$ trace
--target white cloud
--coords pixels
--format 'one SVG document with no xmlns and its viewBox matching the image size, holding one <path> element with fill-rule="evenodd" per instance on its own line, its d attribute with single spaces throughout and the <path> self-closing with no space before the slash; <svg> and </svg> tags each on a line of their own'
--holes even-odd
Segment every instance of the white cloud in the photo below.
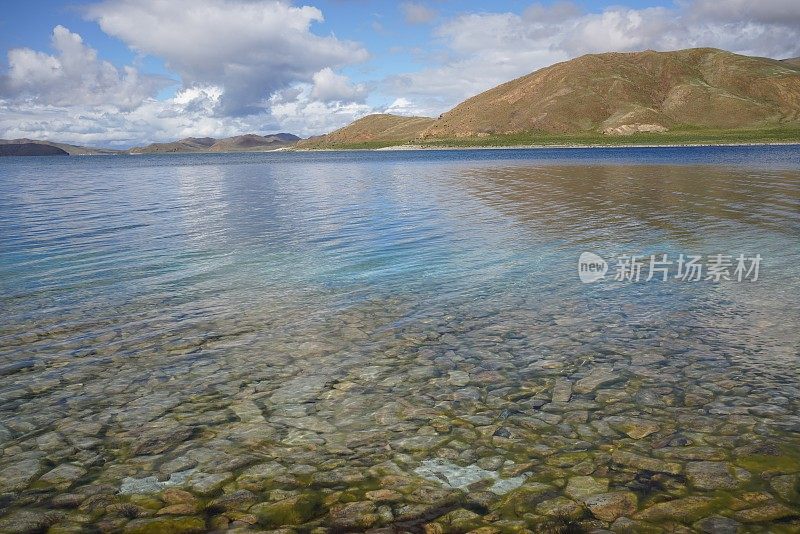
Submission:
<svg viewBox="0 0 800 534">
<path fill-rule="evenodd" d="M 23 137 L 66 142 L 87 145 L 127 147 L 155 142 L 169 141 L 190 136 L 205 136 L 222 137 L 257 131 L 276 131 L 279 127 L 268 114 L 243 118 L 220 117 L 209 112 L 209 106 L 213 107 L 213 97 L 208 101 L 209 95 L 199 93 L 197 97 L 180 102 L 175 99 L 163 101 L 149 100 L 132 110 L 124 112 L 113 106 L 74 106 L 66 107 L 28 103 L 22 104 L 0 100 L 0 138 L 18 138 Z"/>
<path fill-rule="evenodd" d="M 331 68 L 326 67 L 313 75 L 313 87 L 311 93 L 312 98 L 325 102 L 332 102 L 336 101 L 345 102 L 356 102 L 363 101 L 366 96 L 367 91 L 363 84 L 353 85 L 347 77 L 334 73 Z"/>
<path fill-rule="evenodd" d="M 460 15 L 439 25 L 435 31 L 444 52 L 432 65 L 419 71 L 387 77 L 383 82 L 382 91 L 391 96 L 406 98 L 429 115 L 438 115 L 462 100 L 498 84 L 532 72 L 540 68 L 584 54 L 611 51 L 670 50 L 694 47 L 716 47 L 744 54 L 781 58 L 800 56 L 800 3 L 795 0 L 762 0 L 756 3 L 745 0 L 697 0 L 684 2 L 674 9 L 661 7 L 638 9 L 610 7 L 598 13 L 581 12 L 575 4 L 564 2 L 546 6 L 534 4 L 521 13 L 476 13 Z"/>
<path fill-rule="evenodd" d="M 383 113 L 408 116 L 425 116 L 427 110 L 418 106 L 409 100 L 403 97 L 399 97 L 393 101 L 390 105 L 383 110 Z"/>
<path fill-rule="evenodd" d="M 286 2 L 239 0 L 107 0 L 88 7 L 87 17 L 97 21 L 105 32 L 122 40 L 137 52 L 162 58 L 170 69 L 181 77 L 182 87 L 172 99 L 156 100 L 152 97 L 167 80 L 142 75 L 129 66 L 121 69 L 98 59 L 97 52 L 84 44 L 80 36 L 58 26 L 53 34 L 54 55 L 28 49 L 10 50 L 8 71 L 0 75 L 0 138 L 28 137 L 76 143 L 127 146 L 194 136 L 224 137 L 249 132 L 291 131 L 303 135 L 324 133 L 372 110 L 364 104 L 367 88 L 333 71 L 338 66 L 366 60 L 368 53 L 358 44 L 312 33 L 311 24 L 322 20 L 322 13 L 314 7 L 296 7 Z"/>
<path fill-rule="evenodd" d="M 129 66 L 118 69 L 109 62 L 98 59 L 97 51 L 84 44 L 81 36 L 60 25 L 54 28 L 51 41 L 56 54 L 52 55 L 26 48 L 11 49 L 8 53 L 8 72 L 0 78 L 0 95 L 11 100 L 27 100 L 38 104 L 62 106 L 75 104 L 88 105 L 114 105 L 124 110 L 134 109 L 169 81 L 157 77 L 140 75 L 137 70 Z"/>
<path fill-rule="evenodd" d="M 326 133 L 346 125 L 360 117 L 374 112 L 372 107 L 363 103 L 352 101 L 348 102 L 339 100 L 323 101 L 314 97 L 315 86 L 304 85 L 297 88 L 299 91 L 294 98 L 288 99 L 279 94 L 271 99 L 270 106 L 272 117 L 284 130 L 303 136 L 314 135 Z"/>
<path fill-rule="evenodd" d="M 339 40 L 333 36 L 321 37 L 310 31 L 312 23 L 324 20 L 321 11 L 311 6 L 296 7 L 281 1 L 217 0 L 107 0 L 88 8 L 88 16 L 99 23 L 103 31 L 122 40 L 137 51 L 163 58 L 169 67 L 180 75 L 186 88 L 197 84 L 224 87 L 220 112 L 231 115 L 242 115 L 262 112 L 264 104 L 274 92 L 300 82 L 311 82 L 314 74 L 327 67 L 331 68 L 368 59 L 367 51 L 355 43 Z"/>
<path fill-rule="evenodd" d="M 399 5 L 401 10 L 407 23 L 412 24 L 426 24 L 433 21 L 438 15 L 437 11 L 428 7 L 421 3 L 415 2 L 404 2 Z"/>
<path fill-rule="evenodd" d="M 0 137 L 46 139 L 84 145 L 128 147 L 156 142 L 164 142 L 192 136 L 226 137 L 246 133 L 270 133 L 285 131 L 305 136 L 327 133 L 375 111 L 371 106 L 358 102 L 332 101 L 324 102 L 313 97 L 313 84 L 300 84 L 275 93 L 260 113 L 234 117 L 214 113 L 224 92 L 217 86 L 197 86 L 181 90 L 172 98 L 163 101 L 148 99 L 134 109 L 122 112 L 113 105 L 68 107 L 21 102 L 0 101 Z"/>
</svg>

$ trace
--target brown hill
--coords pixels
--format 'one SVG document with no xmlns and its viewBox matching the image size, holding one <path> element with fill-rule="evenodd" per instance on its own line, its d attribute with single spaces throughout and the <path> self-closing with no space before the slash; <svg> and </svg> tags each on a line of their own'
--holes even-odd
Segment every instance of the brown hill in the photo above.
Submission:
<svg viewBox="0 0 800 534">
<path fill-rule="evenodd" d="M 411 117 L 386 114 L 373 114 L 357 120 L 347 126 L 323 136 L 312 137 L 297 144 L 297 148 L 333 148 L 339 146 L 373 142 L 377 141 L 388 142 L 412 140 L 419 137 L 428 127 L 432 125 L 435 119 L 424 117 Z"/>
<path fill-rule="evenodd" d="M 454 138 L 526 132 L 564 133 L 599 132 L 615 134 L 688 128 L 751 128 L 800 123 L 800 67 L 786 61 L 744 56 L 716 49 L 702 48 L 667 52 L 608 53 L 587 55 L 548 67 L 498 86 L 465 101 L 443 115 L 425 131 L 424 137 Z"/>
</svg>

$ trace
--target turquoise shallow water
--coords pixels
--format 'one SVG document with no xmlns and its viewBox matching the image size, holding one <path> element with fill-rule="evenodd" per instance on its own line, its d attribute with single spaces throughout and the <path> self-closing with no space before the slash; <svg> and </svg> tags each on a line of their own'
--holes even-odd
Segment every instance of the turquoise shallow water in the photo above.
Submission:
<svg viewBox="0 0 800 534">
<path fill-rule="evenodd" d="M 469 505 L 483 516 L 540 526 L 553 499 L 580 501 L 565 488 L 573 476 L 591 476 L 638 495 L 637 521 L 651 521 L 650 506 L 689 495 L 716 499 L 713 511 L 749 525 L 727 495 L 766 491 L 765 501 L 795 510 L 794 494 L 776 494 L 774 477 L 800 474 L 798 351 L 800 344 L 800 147 L 732 147 L 299 153 L 0 159 L 0 436 L 1 514 L 52 510 L 59 495 L 112 489 L 116 499 L 160 489 L 140 481 L 184 473 L 189 489 L 205 499 L 245 489 L 260 503 L 273 491 L 350 491 L 342 502 L 358 501 L 377 484 L 374 472 L 332 485 L 313 478 L 344 467 L 370 469 L 391 462 L 405 476 L 416 477 L 432 458 L 548 485 L 524 516 L 492 501 Z M 576 264 L 582 251 L 595 252 L 613 263 L 612 255 L 761 254 L 759 281 L 658 281 L 580 283 Z M 645 492 L 640 465 L 608 455 L 615 449 L 665 460 L 726 462 L 737 469 L 734 482 L 705 485 L 686 474 L 708 466 L 685 465 Z M 769 474 L 741 447 L 760 442 L 773 444 L 783 467 Z M 278 481 L 252 483 L 241 471 L 268 459 L 291 471 Z M 52 485 L 45 473 L 65 463 L 80 466 L 76 479 Z M 421 520 L 397 504 L 374 525 Z M 655 425 L 652 433 L 629 433 L 619 417 Z M 576 387 L 564 405 L 552 400 L 560 379 Z M 753 524 L 790 524 L 792 513 L 759 516 Z M 585 391 L 580 380 L 606 372 L 614 376 Z M 704 452 L 678 453 L 672 444 L 678 437 Z M 603 521 L 581 503 L 575 521 Z M 426 500 L 410 489 L 401 506 L 421 506 Z M 329 525 L 328 498 L 311 522 Z M 223 519 L 209 510 L 200 514 L 208 529 Z M 210 489 L 192 479 L 200 475 L 222 477 Z M 262 528 L 282 526 L 253 512 Z M 580 452 L 583 463 L 553 459 Z M 80 524 L 72 511 L 57 521 Z M 165 445 L 137 449 L 141 440 Z M 113 518 L 121 529 L 133 517 Z M 111 511 L 89 520 L 111 521 Z M 409 435 L 426 446 L 407 445 Z"/>
<path fill-rule="evenodd" d="M 430 309 L 454 299 L 498 297 L 500 291 L 535 299 L 576 298 L 590 304 L 599 297 L 611 305 L 633 297 L 654 303 L 648 314 L 681 304 L 674 299 L 709 293 L 736 298 L 759 297 L 790 314 L 796 312 L 799 223 L 798 147 L 701 148 L 243 154 L 81 158 L 8 158 L 0 161 L 0 285 L 5 327 L 13 332 L 27 321 L 63 323 L 65 318 L 87 309 L 85 320 L 125 321 L 116 306 L 136 306 L 166 317 L 233 299 L 231 306 L 313 306 L 318 299 L 346 302 L 376 296 L 424 297 Z M 718 254 L 760 253 L 764 258 L 759 292 L 740 284 L 603 284 L 587 287 L 576 282 L 576 259 L 582 250 L 610 254 Z"/>
</svg>

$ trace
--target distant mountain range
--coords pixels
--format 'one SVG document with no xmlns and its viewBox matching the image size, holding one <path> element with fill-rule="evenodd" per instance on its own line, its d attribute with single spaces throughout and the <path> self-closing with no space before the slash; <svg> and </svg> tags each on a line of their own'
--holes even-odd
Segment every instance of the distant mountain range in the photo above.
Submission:
<svg viewBox="0 0 800 534">
<path fill-rule="evenodd" d="M 711 48 L 696 48 L 669 52 L 645 52 L 591 54 L 547 67 L 503 84 L 468 99 L 437 118 L 399 116 L 386 114 L 369 115 L 329 134 L 302 140 L 293 134 L 281 133 L 262 136 L 250 134 L 221 139 L 191 137 L 168 143 L 157 143 L 124 151 L 97 149 L 26 139 L 0 142 L 0 155 L 57 154 L 53 147 L 69 154 L 145 154 L 158 153 L 263 151 L 295 147 L 303 149 L 338 148 L 447 140 L 470 140 L 470 144 L 479 144 L 482 138 L 523 134 L 540 135 L 590 135 L 609 138 L 640 133 L 657 134 L 714 131 L 729 132 L 795 128 L 783 137 L 798 141 L 800 129 L 800 58 L 780 60 L 746 56 Z"/>
<path fill-rule="evenodd" d="M 62 143 L 21 138 L 22 139 L 6 140 L 0 139 L 0 156 L 21 155 L 87 155 L 116 154 L 125 153 L 123 151 L 108 149 L 99 149 L 80 146 Z"/>
<path fill-rule="evenodd" d="M 603 53 L 587 55 L 548 67 L 501 85 L 468 99 L 436 119 L 377 115 L 366 117 L 327 135 L 301 142 L 298 146 L 306 148 L 328 148 L 353 144 L 397 141 L 396 129 L 408 133 L 407 142 L 441 139 L 467 139 L 532 132 L 544 134 L 591 134 L 615 136 L 649 132 L 755 129 L 788 126 L 800 127 L 800 58 L 782 60 L 744 56 L 716 49 L 699 48 L 668 52 Z"/>
<path fill-rule="evenodd" d="M 191 137 L 168 143 L 156 143 L 143 147 L 132 148 L 128 152 L 132 154 L 204 152 L 239 152 L 272 150 L 291 146 L 301 139 L 297 135 L 285 133 L 264 135 L 248 134 L 220 139 L 208 137 L 199 138 Z"/>
<path fill-rule="evenodd" d="M 191 137 L 168 143 L 156 143 L 143 147 L 135 147 L 128 150 L 99 149 L 54 142 L 25 139 L 5 140 L 0 140 L 0 156 L 70 155 L 153 154 L 161 153 L 234 152 L 246 152 L 267 151 L 290 147 L 299 141 L 301 137 L 286 133 L 263 135 L 249 134 L 220 139 L 208 137 L 198 138 Z"/>
</svg>

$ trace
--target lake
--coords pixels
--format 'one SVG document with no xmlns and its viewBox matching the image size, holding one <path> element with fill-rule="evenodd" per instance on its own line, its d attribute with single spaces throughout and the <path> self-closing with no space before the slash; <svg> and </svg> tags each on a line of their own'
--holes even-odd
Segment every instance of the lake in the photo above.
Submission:
<svg viewBox="0 0 800 534">
<path fill-rule="evenodd" d="M 800 146 L 654 148 L 315 152 L 0 159 L 0 530 L 193 531 L 233 527 L 356 530 L 385 527 L 432 534 L 490 528 L 484 532 L 629 530 L 657 528 L 734 533 L 742 524 L 755 531 L 796 532 L 800 515 Z"/>
</svg>

